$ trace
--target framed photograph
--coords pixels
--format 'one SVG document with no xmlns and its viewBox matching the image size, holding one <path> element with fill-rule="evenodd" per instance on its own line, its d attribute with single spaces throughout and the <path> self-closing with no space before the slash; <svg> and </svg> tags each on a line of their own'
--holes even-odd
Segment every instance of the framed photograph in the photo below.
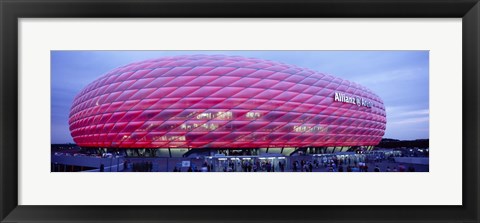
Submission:
<svg viewBox="0 0 480 223">
<path fill-rule="evenodd" d="M 51 51 L 51 138 L 52 145 L 51 172 L 242 172 L 246 173 L 267 172 L 429 172 L 429 118 L 428 51 L 236 51 Z M 329 65 L 332 73 L 352 74 L 343 79 L 309 69 L 264 59 L 258 57 L 276 59 L 313 67 Z M 156 58 L 132 63 L 115 69 L 101 77 L 91 69 L 138 58 Z M 400 99 L 390 96 L 386 102 L 372 91 L 351 81 L 356 79 L 387 95 L 403 95 Z M 89 84 L 82 84 L 90 79 L 97 79 Z M 79 69 L 82 64 L 89 64 L 85 69 Z M 390 118 L 387 124 L 386 112 Z"/>
<path fill-rule="evenodd" d="M 2 222 L 103 222 L 241 221 L 358 222 L 372 221 L 407 222 L 478 222 L 479 159 L 478 146 L 478 43 L 479 1 L 377 1 L 373 2 L 329 1 L 273 1 L 269 2 L 191 1 L 40 1 L 2 1 L 1 100 L 0 124 L 1 184 L 0 218 Z"/>
</svg>

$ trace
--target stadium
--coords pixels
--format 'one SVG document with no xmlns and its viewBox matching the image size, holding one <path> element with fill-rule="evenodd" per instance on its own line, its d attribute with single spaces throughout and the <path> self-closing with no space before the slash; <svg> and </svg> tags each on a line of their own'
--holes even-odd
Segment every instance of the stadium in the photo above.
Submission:
<svg viewBox="0 0 480 223">
<path fill-rule="evenodd" d="M 384 134 L 386 122 L 385 110 L 380 98 L 368 89 L 352 82 L 310 70 L 270 61 L 226 56 L 177 56 L 144 61 L 130 64 L 113 70 L 87 86 L 74 99 L 69 120 L 71 133 L 74 140 L 81 147 L 127 148 L 242 148 L 293 147 L 372 146 L 378 144 Z"/>
</svg>

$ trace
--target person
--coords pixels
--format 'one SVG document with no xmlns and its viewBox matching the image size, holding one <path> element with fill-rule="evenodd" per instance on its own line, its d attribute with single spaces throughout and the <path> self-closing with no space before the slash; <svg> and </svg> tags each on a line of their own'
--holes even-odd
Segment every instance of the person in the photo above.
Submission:
<svg viewBox="0 0 480 223">
<path fill-rule="evenodd" d="M 178 172 L 176 165 L 173 170 L 173 172 Z"/>
<path fill-rule="evenodd" d="M 340 165 L 338 169 L 338 172 L 343 172 L 343 165 Z"/>
<path fill-rule="evenodd" d="M 144 172 L 145 165 L 144 162 L 140 162 L 138 168 L 139 166 L 139 172 Z"/>
<path fill-rule="evenodd" d="M 268 162 L 267 161 L 266 168 L 267 172 L 270 172 L 271 170 L 271 164 Z"/>
<path fill-rule="evenodd" d="M 193 171 L 191 167 L 189 167 L 188 170 L 188 172 L 193 172 Z"/>
</svg>

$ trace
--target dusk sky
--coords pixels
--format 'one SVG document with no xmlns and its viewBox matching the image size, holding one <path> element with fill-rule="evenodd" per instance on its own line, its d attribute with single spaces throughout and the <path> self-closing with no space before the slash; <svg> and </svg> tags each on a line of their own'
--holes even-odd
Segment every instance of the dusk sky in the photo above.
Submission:
<svg viewBox="0 0 480 223">
<path fill-rule="evenodd" d="M 383 99 L 387 115 L 387 125 L 384 138 L 392 138 L 406 140 L 429 138 L 429 51 L 423 51 L 51 51 L 51 143 L 74 143 L 70 135 L 68 121 L 70 108 L 74 98 L 84 87 L 110 70 L 133 62 L 165 56 L 201 54 L 218 54 L 249 57 L 276 61 L 307 68 L 355 82 L 370 89 Z"/>
</svg>

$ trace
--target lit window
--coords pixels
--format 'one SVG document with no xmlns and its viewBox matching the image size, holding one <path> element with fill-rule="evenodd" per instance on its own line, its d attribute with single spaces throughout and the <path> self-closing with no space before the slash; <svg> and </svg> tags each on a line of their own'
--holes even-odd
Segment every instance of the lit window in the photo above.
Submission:
<svg viewBox="0 0 480 223">
<path fill-rule="evenodd" d="M 198 119 L 211 119 L 211 115 L 212 117 L 211 113 L 202 113 L 198 115 L 195 117 Z"/>
<path fill-rule="evenodd" d="M 296 132 L 327 132 L 328 130 L 328 128 L 323 126 L 293 126 L 293 131 Z"/>
<path fill-rule="evenodd" d="M 247 118 L 250 118 L 255 119 L 260 117 L 262 115 L 258 112 L 248 112 L 246 115 Z"/>
<path fill-rule="evenodd" d="M 217 112 L 216 117 L 221 120 L 232 119 L 232 112 L 228 111 L 230 112 Z"/>
</svg>

